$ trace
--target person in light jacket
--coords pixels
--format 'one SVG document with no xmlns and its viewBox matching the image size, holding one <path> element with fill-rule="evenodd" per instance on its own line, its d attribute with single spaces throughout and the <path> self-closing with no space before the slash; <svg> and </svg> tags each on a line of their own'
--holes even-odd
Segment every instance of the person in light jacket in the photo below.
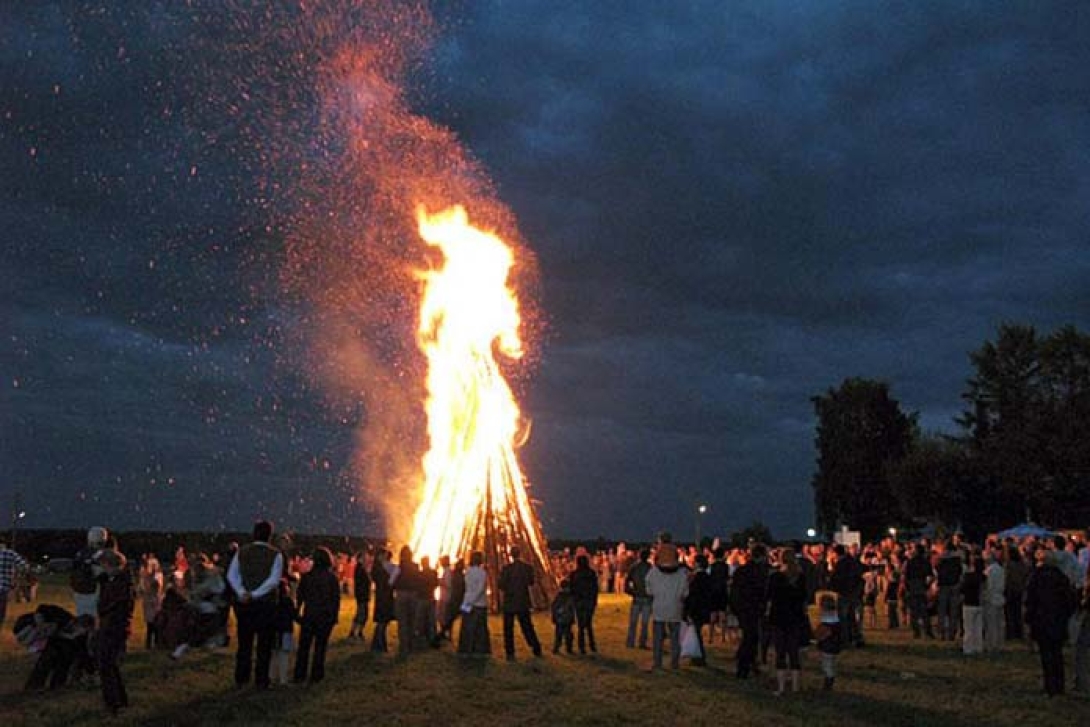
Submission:
<svg viewBox="0 0 1090 727">
<path fill-rule="evenodd" d="M 684 602 L 688 594 L 688 573 L 680 567 L 676 546 L 672 548 L 659 548 L 655 565 L 648 574 L 646 581 L 647 592 L 652 600 L 653 646 L 653 670 L 662 669 L 663 641 L 668 638 L 671 644 L 671 668 L 678 669 L 680 664 L 680 630 L 684 609 Z"/>
<path fill-rule="evenodd" d="M 983 619 L 983 647 L 985 652 L 997 652 L 1001 649 L 1005 640 L 1006 627 L 1004 613 L 1006 584 L 1004 567 L 1000 561 L 1000 551 L 989 550 L 985 556 L 987 565 L 984 572 L 985 578 L 984 592 L 981 599 Z"/>
<path fill-rule="evenodd" d="M 491 652 L 487 618 L 488 612 L 487 583 L 487 574 L 483 566 L 483 553 L 478 551 L 470 555 L 470 566 L 465 573 L 465 593 L 461 603 L 462 620 L 461 629 L 459 634 L 458 653 L 463 654 L 489 655 Z"/>
</svg>

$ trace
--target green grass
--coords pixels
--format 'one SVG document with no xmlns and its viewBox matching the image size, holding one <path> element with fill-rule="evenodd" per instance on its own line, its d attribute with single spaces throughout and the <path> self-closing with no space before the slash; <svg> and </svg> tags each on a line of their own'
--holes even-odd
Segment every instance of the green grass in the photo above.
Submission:
<svg viewBox="0 0 1090 727">
<path fill-rule="evenodd" d="M 1071 696 L 1050 700 L 1041 695 L 1038 662 L 1023 646 L 1012 646 L 996 657 L 967 659 L 949 645 L 915 641 L 905 632 L 869 631 L 869 647 L 843 654 L 835 693 L 822 693 L 816 658 L 804 665 L 804 692 L 776 699 L 767 681 L 737 682 L 732 675 L 731 649 L 718 643 L 709 649 L 710 669 L 683 666 L 678 672 L 647 673 L 651 652 L 626 650 L 623 646 L 627 610 L 624 598 L 605 596 L 597 615 L 600 655 L 595 658 L 548 655 L 540 660 L 531 657 L 517 635 L 519 661 L 509 664 L 501 658 L 462 660 L 448 648 L 414 655 L 405 660 L 374 654 L 343 641 L 353 606 L 346 600 L 327 660 L 327 680 L 319 686 L 236 692 L 232 687 L 233 651 L 195 652 L 177 664 L 163 652 L 145 653 L 139 614 L 123 669 L 132 707 L 113 723 L 170 725 L 279 724 L 479 725 L 486 727 L 505 725 L 790 725 L 940 725 L 944 727 L 1090 724 L 1090 702 Z M 106 719 L 98 690 L 71 686 L 58 693 L 23 695 L 20 691 L 32 659 L 17 649 L 9 625 L 28 606 L 11 604 L 4 634 L 0 638 L 0 725 L 94 725 Z M 57 583 L 44 583 L 39 597 L 68 607 L 67 591 Z M 551 628 L 544 613 L 534 619 L 543 641 L 551 645 Z M 490 621 L 494 653 L 502 654 L 500 622 Z"/>
</svg>

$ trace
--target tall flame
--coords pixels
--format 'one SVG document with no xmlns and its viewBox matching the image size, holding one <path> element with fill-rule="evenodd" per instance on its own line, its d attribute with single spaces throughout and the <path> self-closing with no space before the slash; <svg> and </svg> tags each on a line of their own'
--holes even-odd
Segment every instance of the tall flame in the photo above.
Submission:
<svg viewBox="0 0 1090 727">
<path fill-rule="evenodd" d="M 411 541 L 415 554 L 435 559 L 444 554 L 457 558 L 490 541 L 504 547 L 517 544 L 530 548 L 535 559 L 547 568 L 549 561 L 514 449 L 520 426 L 520 410 L 498 364 L 496 353 L 514 360 L 523 355 L 519 331 L 520 320 L 518 300 L 506 281 L 514 260 L 512 251 L 498 236 L 473 227 L 464 208 L 457 206 L 429 215 L 423 207 L 417 209 L 418 232 L 425 242 L 442 251 L 445 261 L 440 269 L 421 273 L 425 286 L 417 335 L 428 362 L 426 412 L 431 447 L 423 459 L 424 479 L 421 502 L 415 515 Z"/>
</svg>

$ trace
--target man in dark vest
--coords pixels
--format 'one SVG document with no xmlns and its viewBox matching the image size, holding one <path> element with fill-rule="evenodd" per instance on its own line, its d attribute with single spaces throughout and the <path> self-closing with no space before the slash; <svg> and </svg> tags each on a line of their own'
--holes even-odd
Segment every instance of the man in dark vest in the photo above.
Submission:
<svg viewBox="0 0 1090 727">
<path fill-rule="evenodd" d="M 534 582 L 533 568 L 528 564 L 520 560 L 520 549 L 514 545 L 510 550 L 512 561 L 501 570 L 498 586 L 503 593 L 503 633 L 506 658 L 510 661 L 515 660 L 514 645 L 514 622 L 517 617 L 524 638 L 535 656 L 541 657 L 542 653 L 541 645 L 535 631 L 530 614 L 531 609 L 530 588 Z"/>
<path fill-rule="evenodd" d="M 238 647 L 236 658 L 235 680 L 237 688 L 248 684 L 253 672 L 255 684 L 259 689 L 267 689 L 269 685 L 269 668 L 275 635 L 278 588 L 284 568 L 283 554 L 270 544 L 273 528 L 269 521 L 260 521 L 255 524 L 253 532 L 254 542 L 240 548 L 229 566 L 228 579 L 236 595 L 236 607 Z M 256 636 L 256 664 L 252 658 Z"/>
</svg>

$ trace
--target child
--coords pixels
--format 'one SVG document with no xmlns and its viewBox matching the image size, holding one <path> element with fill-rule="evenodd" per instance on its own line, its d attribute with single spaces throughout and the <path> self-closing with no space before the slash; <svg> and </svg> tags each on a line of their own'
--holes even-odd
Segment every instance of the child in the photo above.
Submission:
<svg viewBox="0 0 1090 727">
<path fill-rule="evenodd" d="M 128 706 L 127 695 L 118 663 L 125 652 L 135 603 L 132 579 L 127 569 L 125 556 L 113 549 L 103 549 L 95 559 L 103 572 L 99 577 L 98 610 L 99 626 L 95 638 L 95 654 L 105 704 L 109 712 L 116 715 L 119 710 Z"/>
<path fill-rule="evenodd" d="M 822 670 L 824 677 L 823 689 L 829 691 L 833 689 L 836 675 L 836 660 L 841 648 L 841 625 L 839 621 L 837 599 L 836 594 L 829 592 L 822 592 L 818 600 L 820 612 L 819 618 L 820 622 L 815 634 L 818 649 L 820 653 Z"/>
<path fill-rule="evenodd" d="M 551 605 L 551 611 L 552 621 L 555 626 L 555 635 L 553 653 L 559 653 L 562 641 L 568 654 L 573 654 L 573 626 L 575 619 L 574 601 L 570 591 L 570 585 L 568 579 L 563 579 L 560 583 L 560 590 L 555 597 Z"/>
<path fill-rule="evenodd" d="M 274 645 L 273 657 L 270 667 L 270 683 L 289 684 L 289 673 L 290 657 L 294 643 L 293 636 L 295 623 L 297 616 L 297 610 L 291 592 L 290 582 L 288 578 L 282 578 L 280 582 L 279 596 L 275 618 L 276 638 Z"/>
</svg>

